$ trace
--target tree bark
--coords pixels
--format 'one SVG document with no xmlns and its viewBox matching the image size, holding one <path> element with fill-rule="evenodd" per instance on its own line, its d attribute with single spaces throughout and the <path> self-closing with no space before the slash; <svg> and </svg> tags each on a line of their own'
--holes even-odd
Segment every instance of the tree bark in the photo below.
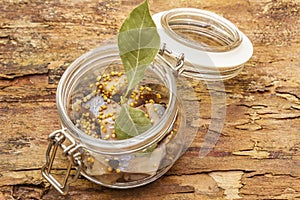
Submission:
<svg viewBox="0 0 300 200">
<path fill-rule="evenodd" d="M 2 0 L 0 8 L 0 180 L 0 200 L 9 199 L 118 199 L 126 200 L 135 199 L 293 199 L 300 198 L 300 62 L 300 1 L 277 0 L 273 1 L 240 0 L 202 1 L 194 0 L 150 1 L 151 12 L 154 13 L 178 7 L 191 7 L 213 11 L 231 21 L 250 38 L 254 46 L 254 55 L 237 77 L 224 81 L 226 92 L 226 119 L 222 133 L 213 150 L 205 157 L 199 159 L 198 154 L 210 123 L 210 98 L 204 83 L 198 82 L 193 83 L 198 98 L 190 100 L 200 102 L 201 116 L 195 120 L 194 126 L 200 129 L 193 143 L 186 152 L 162 178 L 146 186 L 134 189 L 122 190 L 109 189 L 95 184 L 82 177 L 75 183 L 71 185 L 69 195 L 61 196 L 42 178 L 40 170 L 45 162 L 45 154 L 48 143 L 47 138 L 50 132 L 61 128 L 55 102 L 57 84 L 63 72 L 80 55 L 98 46 L 103 41 L 116 35 L 122 22 L 128 14 L 141 0 L 110 0 L 106 1 L 90 0 L 81 1 L 73 0 L 52 0 L 48 1 L 34 0 Z M 57 173 L 64 173 L 63 167 Z"/>
</svg>

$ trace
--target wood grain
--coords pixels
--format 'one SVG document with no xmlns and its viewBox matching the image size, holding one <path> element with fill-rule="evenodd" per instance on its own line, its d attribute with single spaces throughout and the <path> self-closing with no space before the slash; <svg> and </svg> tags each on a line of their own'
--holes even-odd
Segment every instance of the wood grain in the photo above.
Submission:
<svg viewBox="0 0 300 200">
<path fill-rule="evenodd" d="M 155 182 L 143 187 L 127 190 L 115 190 L 102 187 L 81 178 L 71 186 L 68 196 L 60 196 L 41 176 L 40 170 L 45 161 L 45 152 L 48 144 L 47 137 L 51 131 L 58 129 L 60 125 L 55 103 L 55 97 L 57 84 L 62 74 L 72 61 L 85 52 L 96 47 L 103 41 L 116 35 L 121 24 L 132 8 L 143 0 L 110 0 L 106 1 L 90 0 L 52 0 L 48 1 L 36 0 L 2 0 L 0 7 L 0 181 L 0 199 L 69 199 L 176 199 L 180 200 L 203 199 L 300 199 L 300 55 L 300 0 L 272 0 L 222 0 L 200 1 L 194 0 L 150 1 L 151 11 L 153 13 L 178 7 L 193 7 L 213 11 L 231 20 L 250 38 L 254 45 L 254 55 L 239 75 L 231 80 L 224 81 L 226 92 L 226 119 L 223 131 L 214 149 L 205 157 L 199 159 L 198 154 L 205 134 L 210 123 L 210 98 L 204 83 L 193 83 L 198 98 L 190 101 L 200 101 L 201 116 L 193 124 L 200 129 L 192 145 L 167 174 Z M 64 173 L 62 168 L 56 173 Z"/>
</svg>

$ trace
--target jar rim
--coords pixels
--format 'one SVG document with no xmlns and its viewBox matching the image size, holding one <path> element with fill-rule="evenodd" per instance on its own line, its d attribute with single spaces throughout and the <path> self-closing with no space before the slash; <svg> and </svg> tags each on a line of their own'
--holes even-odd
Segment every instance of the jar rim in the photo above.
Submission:
<svg viewBox="0 0 300 200">
<path fill-rule="evenodd" d="M 106 44 L 90 51 L 82 55 L 71 64 L 64 73 L 58 85 L 56 97 L 56 101 L 58 110 L 63 127 L 65 127 L 70 134 L 79 140 L 85 147 L 98 152 L 114 155 L 135 152 L 141 150 L 153 144 L 163 137 L 168 128 L 165 127 L 165 123 L 168 118 L 174 116 L 177 108 L 176 89 L 175 79 L 171 71 L 166 67 L 161 67 L 161 69 L 154 68 L 151 70 L 163 70 L 167 77 L 163 80 L 168 82 L 169 98 L 168 106 L 165 111 L 165 112 L 160 121 L 145 132 L 140 135 L 124 140 L 107 140 L 97 139 L 84 133 L 78 128 L 75 125 L 71 120 L 67 113 L 68 96 L 74 85 L 74 80 L 75 74 L 78 74 L 82 70 L 87 71 L 94 66 L 86 66 L 94 60 L 107 58 L 105 57 L 119 56 L 117 44 Z M 160 60 L 161 58 L 158 54 L 154 60 Z"/>
<path fill-rule="evenodd" d="M 241 44 L 243 39 L 237 27 L 226 19 L 214 13 L 207 11 L 198 9 L 190 8 L 176 8 L 178 9 L 173 9 L 163 14 L 161 18 L 161 23 L 167 34 L 174 39 L 186 45 L 200 50 L 214 52 L 224 52 L 233 49 L 237 47 Z M 218 40 L 221 46 L 208 46 L 200 45 L 191 40 L 186 39 L 176 32 L 173 28 L 173 26 L 183 26 L 190 31 L 202 34 L 203 37 L 210 37 L 211 40 Z"/>
</svg>

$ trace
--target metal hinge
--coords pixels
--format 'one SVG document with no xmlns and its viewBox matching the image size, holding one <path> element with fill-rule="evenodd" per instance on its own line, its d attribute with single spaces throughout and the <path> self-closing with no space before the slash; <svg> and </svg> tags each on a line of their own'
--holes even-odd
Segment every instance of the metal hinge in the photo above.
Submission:
<svg viewBox="0 0 300 200">
<path fill-rule="evenodd" d="M 166 43 L 163 43 L 163 44 L 159 51 L 159 54 L 163 57 L 164 54 L 168 54 L 167 55 L 172 57 L 176 59 L 176 63 L 175 67 L 169 63 L 165 58 L 165 60 L 170 67 L 175 71 L 176 71 L 177 75 L 178 75 L 182 74 L 184 70 L 183 65 L 184 67 L 184 61 L 185 57 L 183 53 L 182 53 L 178 56 L 177 57 L 173 55 L 172 51 L 170 50 L 166 47 Z"/>
<path fill-rule="evenodd" d="M 82 156 L 79 150 L 82 146 L 76 144 L 74 138 L 69 135 L 66 131 L 66 129 L 62 129 L 54 132 L 49 135 L 50 143 L 46 152 L 46 164 L 42 168 L 42 174 L 45 179 L 59 192 L 64 195 L 68 193 L 69 188 L 69 184 L 77 180 L 82 168 Z M 62 182 L 60 182 L 51 174 L 51 170 L 53 170 L 53 165 L 57 151 L 59 146 L 62 149 L 65 156 L 69 158 L 69 161 L 67 169 L 66 174 Z M 72 178 L 71 172 L 75 167 L 75 174 Z M 64 143 L 66 142 L 70 143 L 67 147 Z"/>
</svg>

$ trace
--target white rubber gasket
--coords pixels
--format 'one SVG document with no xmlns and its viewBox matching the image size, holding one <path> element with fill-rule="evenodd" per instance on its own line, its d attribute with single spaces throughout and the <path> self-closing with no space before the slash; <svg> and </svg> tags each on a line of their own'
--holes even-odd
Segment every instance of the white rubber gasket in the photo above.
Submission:
<svg viewBox="0 0 300 200">
<path fill-rule="evenodd" d="M 166 43 L 167 48 L 172 51 L 175 55 L 179 55 L 183 52 L 185 59 L 196 67 L 205 68 L 214 68 L 214 69 L 218 68 L 221 70 L 227 70 L 225 69 L 241 65 L 248 61 L 251 57 L 253 53 L 253 46 L 251 42 L 247 36 L 240 31 L 239 32 L 242 38 L 242 41 L 240 45 L 234 49 L 223 52 L 216 52 L 202 51 L 202 50 L 190 47 L 181 43 L 169 36 L 164 28 L 161 23 L 161 19 L 164 14 L 170 11 L 161 12 L 153 15 L 153 19 L 156 24 L 161 40 L 161 44 Z M 186 8 L 189 10 L 193 10 L 208 13 L 216 18 L 218 18 L 227 21 L 225 22 L 234 26 L 231 22 L 224 18 L 214 13 L 207 11 L 196 9 Z"/>
</svg>

